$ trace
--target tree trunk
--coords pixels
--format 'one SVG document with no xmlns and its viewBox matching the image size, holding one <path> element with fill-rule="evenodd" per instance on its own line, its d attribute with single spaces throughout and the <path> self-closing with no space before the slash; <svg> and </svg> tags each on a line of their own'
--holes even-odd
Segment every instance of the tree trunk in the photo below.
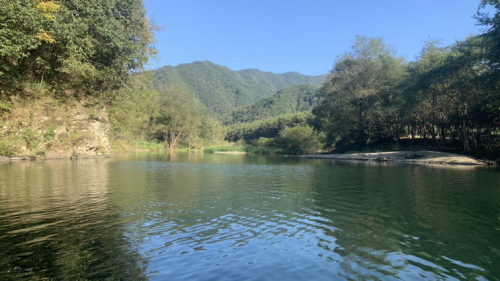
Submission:
<svg viewBox="0 0 500 281">
<path fill-rule="evenodd" d="M 363 104 L 363 98 L 359 98 L 359 116 L 358 133 L 359 137 L 360 147 L 362 150 L 364 147 L 364 138 L 365 140 L 364 131 L 364 127 L 362 106 Z"/>
<path fill-rule="evenodd" d="M 470 153 L 471 149 L 469 143 L 467 131 L 466 124 L 466 120 L 463 120 L 462 123 L 462 128 L 461 132 L 462 134 L 463 144 L 464 152 L 468 153 L 469 151 Z"/>
<path fill-rule="evenodd" d="M 440 143 L 435 130 L 435 126 L 432 124 L 428 124 L 427 127 L 428 125 L 427 129 L 431 135 L 433 141 L 439 146 L 442 144 Z"/>
<path fill-rule="evenodd" d="M 445 126 L 441 126 L 441 137 L 443 145 L 444 147 L 446 144 L 446 137 Z"/>
</svg>

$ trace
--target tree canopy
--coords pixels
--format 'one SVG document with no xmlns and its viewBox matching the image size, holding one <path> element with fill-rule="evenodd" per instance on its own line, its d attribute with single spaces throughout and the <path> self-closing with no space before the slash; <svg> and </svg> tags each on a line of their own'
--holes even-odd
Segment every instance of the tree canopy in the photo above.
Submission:
<svg viewBox="0 0 500 281">
<path fill-rule="evenodd" d="M 152 45 L 154 38 L 152 33 L 155 28 L 146 18 L 144 6 L 141 0 L 128 0 L 124 1 L 110 0 L 89 1 L 71 0 L 46 1 L 42 0 L 0 0 L 0 88 L 2 96 L 22 93 L 26 95 L 41 93 L 30 90 L 29 85 L 43 84 L 53 93 L 68 95 L 72 93 L 91 94 L 117 89 L 126 83 L 131 72 L 142 68 L 152 54 L 157 53 Z"/>
<path fill-rule="evenodd" d="M 317 117 L 317 125 L 323 130 L 328 131 L 328 139 L 331 144 L 341 140 L 348 141 L 357 141 L 359 146 L 363 147 L 370 136 L 374 133 L 381 137 L 385 134 L 384 129 L 394 114 L 387 105 L 394 97 L 393 87 L 404 77 L 404 61 L 394 55 L 392 48 L 383 42 L 382 38 L 369 38 L 362 36 L 358 36 L 352 46 L 350 52 L 346 53 L 338 59 L 327 80 L 320 91 L 321 103 L 314 111 Z"/>
<path fill-rule="evenodd" d="M 497 13 L 493 18 L 482 15 L 480 22 L 493 25 L 489 32 L 481 35 L 471 36 L 444 48 L 435 40 L 428 41 L 416 61 L 408 63 L 396 56 L 392 48 L 383 43 L 382 38 L 368 38 L 358 36 L 351 49 L 337 60 L 327 80 L 320 91 L 321 103 L 314 110 L 316 127 L 327 134 L 327 144 L 335 148 L 362 149 L 371 144 L 382 141 L 393 142 L 403 140 L 431 140 L 433 144 L 442 147 L 460 145 L 465 153 L 493 144 L 487 140 L 496 138 L 495 125 L 499 118 L 500 104 L 498 71 L 499 67 L 496 56 L 498 48 L 491 40 L 494 34 Z"/>
<path fill-rule="evenodd" d="M 480 36 L 485 39 L 484 41 L 487 51 L 487 61 L 490 66 L 496 70 L 497 74 L 500 69 L 500 2 L 497 0 L 481 0 L 476 17 L 478 23 L 487 27 L 488 27 L 488 31 Z M 488 6 L 492 6 L 495 10 L 494 14 L 491 15 L 483 10 Z"/>
</svg>

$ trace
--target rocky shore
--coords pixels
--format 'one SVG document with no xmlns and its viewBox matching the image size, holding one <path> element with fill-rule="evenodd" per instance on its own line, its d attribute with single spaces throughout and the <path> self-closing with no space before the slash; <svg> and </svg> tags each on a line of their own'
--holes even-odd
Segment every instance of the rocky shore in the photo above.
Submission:
<svg viewBox="0 0 500 281">
<path fill-rule="evenodd" d="M 47 160 L 66 159 L 70 160 L 85 159 L 97 159 L 112 158 L 115 156 L 111 155 L 78 155 L 64 156 L 59 156 L 34 157 L 26 156 L 18 156 L 10 157 L 0 156 L 0 163 L 10 162 L 14 161 L 18 161 L 43 160 Z"/>
<path fill-rule="evenodd" d="M 398 151 L 394 152 L 359 153 L 347 154 L 331 154 L 305 155 L 304 157 L 312 159 L 324 159 L 344 161 L 361 161 L 384 162 L 398 164 L 437 165 L 451 165 L 474 166 L 493 166 L 497 165 L 495 162 L 491 161 L 477 159 L 467 156 L 456 154 L 443 152 L 429 151 Z"/>
</svg>

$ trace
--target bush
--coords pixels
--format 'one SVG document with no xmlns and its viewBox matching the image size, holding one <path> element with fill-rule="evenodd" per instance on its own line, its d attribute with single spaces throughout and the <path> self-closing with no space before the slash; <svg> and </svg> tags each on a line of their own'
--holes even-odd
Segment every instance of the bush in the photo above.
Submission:
<svg viewBox="0 0 500 281">
<path fill-rule="evenodd" d="M 2 140 L 4 141 L 0 141 L 0 156 L 4 156 L 11 157 L 15 155 L 17 151 L 16 146 L 11 142 L 7 140 Z"/>
<path fill-rule="evenodd" d="M 318 134 L 313 128 L 308 125 L 301 125 L 294 127 L 287 127 L 282 130 L 279 137 L 276 141 L 278 142 L 277 145 L 283 149 L 288 153 L 294 155 L 307 153 L 309 154 L 317 152 L 321 148 L 323 147 L 323 142 L 322 144 L 324 138 L 323 134 Z"/>
<path fill-rule="evenodd" d="M 272 143 L 274 139 L 272 138 L 261 137 L 251 142 L 253 145 L 258 146 L 264 147 L 268 147 L 272 146 Z"/>
</svg>

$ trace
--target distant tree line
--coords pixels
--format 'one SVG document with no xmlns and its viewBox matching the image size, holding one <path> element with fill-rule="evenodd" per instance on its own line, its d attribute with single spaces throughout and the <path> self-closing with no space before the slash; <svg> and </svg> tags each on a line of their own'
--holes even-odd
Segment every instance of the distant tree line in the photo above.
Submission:
<svg viewBox="0 0 500 281">
<path fill-rule="evenodd" d="M 251 105 L 242 107 L 238 107 L 222 118 L 223 124 L 228 125 L 240 123 L 250 123 L 254 121 L 261 120 L 287 114 L 292 114 L 309 111 L 318 104 L 318 96 L 317 94 L 319 87 L 311 84 L 306 85 L 301 85 L 283 88 L 278 91 L 272 96 L 268 98 L 264 98 Z"/>
</svg>

